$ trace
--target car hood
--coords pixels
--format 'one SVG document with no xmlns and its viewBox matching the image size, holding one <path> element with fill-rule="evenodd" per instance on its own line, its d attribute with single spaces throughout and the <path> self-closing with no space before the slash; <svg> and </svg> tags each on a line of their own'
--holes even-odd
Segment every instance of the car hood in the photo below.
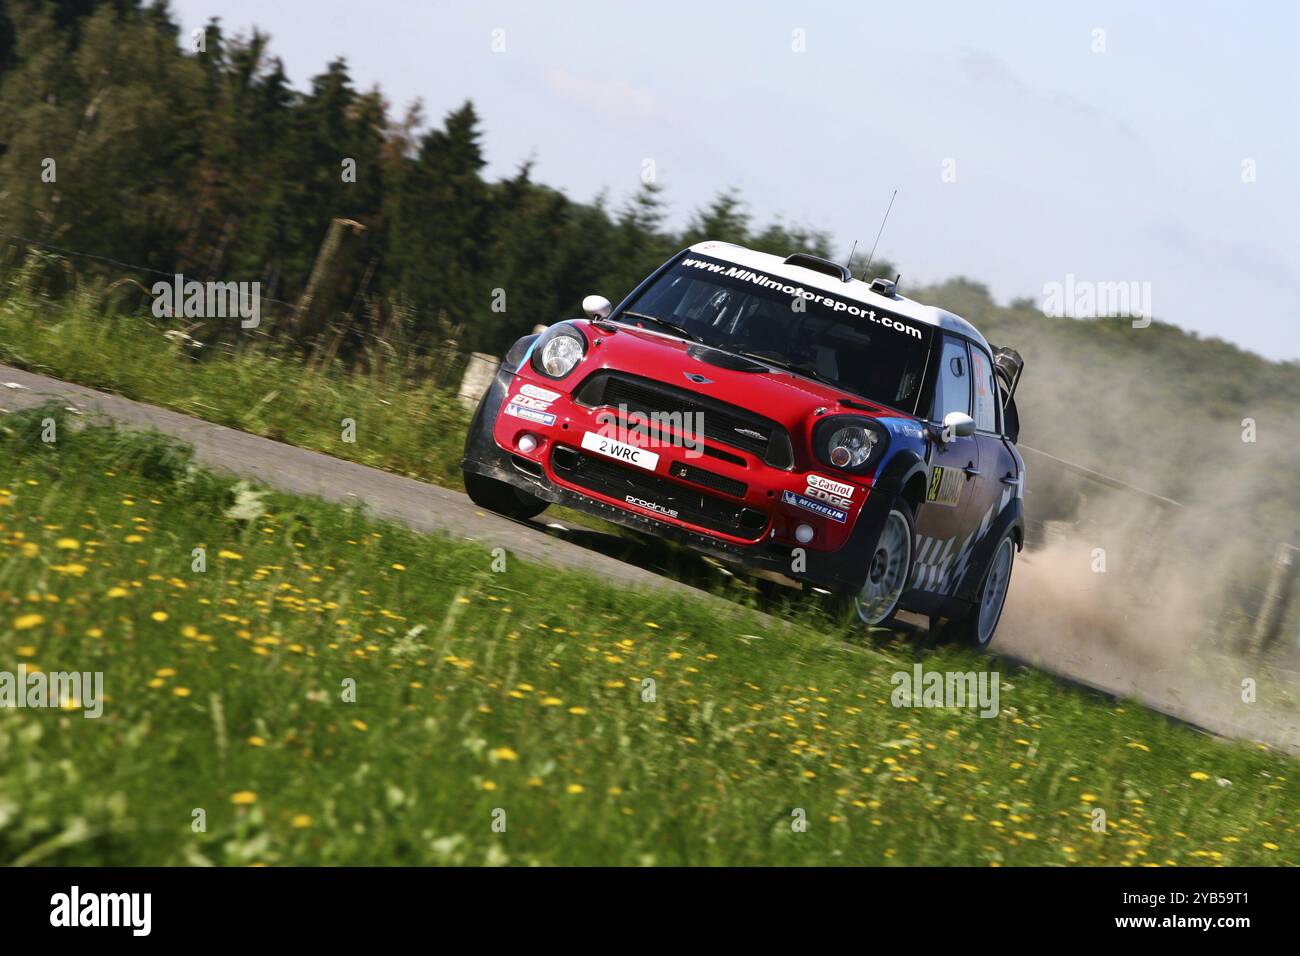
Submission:
<svg viewBox="0 0 1300 956">
<path fill-rule="evenodd" d="M 590 323 L 583 323 L 591 345 L 582 367 L 582 379 L 599 370 L 608 369 L 641 376 L 740 407 L 784 425 L 793 434 L 819 409 L 829 412 L 857 413 L 872 416 L 910 419 L 914 417 L 827 384 L 778 368 L 670 335 L 620 325 L 614 333 Z"/>
</svg>

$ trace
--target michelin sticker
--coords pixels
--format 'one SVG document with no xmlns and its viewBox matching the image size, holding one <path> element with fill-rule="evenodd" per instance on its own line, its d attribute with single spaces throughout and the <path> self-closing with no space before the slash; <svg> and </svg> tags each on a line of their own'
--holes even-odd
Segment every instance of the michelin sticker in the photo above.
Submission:
<svg viewBox="0 0 1300 956">
<path fill-rule="evenodd" d="M 556 419 L 555 415 L 520 405 L 512 401 L 504 408 L 507 414 L 532 422 L 548 426 L 553 425 Z"/>
<path fill-rule="evenodd" d="M 840 523 L 845 523 L 848 517 L 847 512 L 818 500 L 786 490 L 781 493 L 783 503 L 804 509 Z"/>
</svg>

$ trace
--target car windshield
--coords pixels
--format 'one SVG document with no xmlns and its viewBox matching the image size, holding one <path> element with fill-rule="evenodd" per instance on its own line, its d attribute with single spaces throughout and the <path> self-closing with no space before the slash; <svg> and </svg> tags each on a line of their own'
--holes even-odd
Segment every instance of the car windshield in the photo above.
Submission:
<svg viewBox="0 0 1300 956">
<path fill-rule="evenodd" d="M 699 255 L 683 258 L 640 293 L 615 319 L 632 325 L 649 318 L 645 327 L 686 337 L 825 381 L 878 403 L 914 413 L 933 329 L 857 301 L 793 284 L 788 280 Z"/>
</svg>

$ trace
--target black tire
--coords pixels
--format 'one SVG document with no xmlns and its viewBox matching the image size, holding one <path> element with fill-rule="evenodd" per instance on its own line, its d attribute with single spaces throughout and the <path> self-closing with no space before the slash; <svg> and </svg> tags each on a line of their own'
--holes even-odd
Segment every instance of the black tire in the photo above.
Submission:
<svg viewBox="0 0 1300 956">
<path fill-rule="evenodd" d="M 463 474 L 467 494 L 476 505 L 499 514 L 519 520 L 528 520 L 542 513 L 549 506 L 548 502 L 504 482 L 465 470 Z"/>
<path fill-rule="evenodd" d="M 911 577 L 915 553 L 915 524 L 911 506 L 901 497 L 894 501 L 878 539 L 869 556 L 862 589 L 858 594 L 850 596 L 849 602 L 861 624 L 866 627 L 887 627 L 897 613 L 901 596 L 906 591 Z M 904 549 L 900 552 L 894 549 L 895 542 Z"/>
<path fill-rule="evenodd" d="M 961 618 L 947 622 L 942 626 L 942 634 L 945 639 L 952 638 L 982 649 L 987 648 L 994 638 L 1004 605 L 1013 568 L 1016 549 L 1013 532 L 1007 531 L 997 543 L 985 568 L 978 592 L 978 600 Z"/>
</svg>

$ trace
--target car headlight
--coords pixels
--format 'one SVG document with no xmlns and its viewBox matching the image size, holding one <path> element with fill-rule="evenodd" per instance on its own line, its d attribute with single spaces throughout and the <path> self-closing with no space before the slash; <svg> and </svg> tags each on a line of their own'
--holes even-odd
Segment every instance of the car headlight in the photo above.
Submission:
<svg viewBox="0 0 1300 956">
<path fill-rule="evenodd" d="M 568 325 L 556 326 L 544 333 L 533 353 L 532 365 L 536 371 L 551 378 L 560 379 L 569 374 L 585 355 L 586 341 L 580 332 Z"/>
<path fill-rule="evenodd" d="M 814 452 L 819 461 L 840 470 L 857 473 L 864 473 L 874 467 L 883 455 L 888 444 L 888 433 L 877 421 L 857 416 L 833 416 L 819 422 L 814 430 Z"/>
</svg>

